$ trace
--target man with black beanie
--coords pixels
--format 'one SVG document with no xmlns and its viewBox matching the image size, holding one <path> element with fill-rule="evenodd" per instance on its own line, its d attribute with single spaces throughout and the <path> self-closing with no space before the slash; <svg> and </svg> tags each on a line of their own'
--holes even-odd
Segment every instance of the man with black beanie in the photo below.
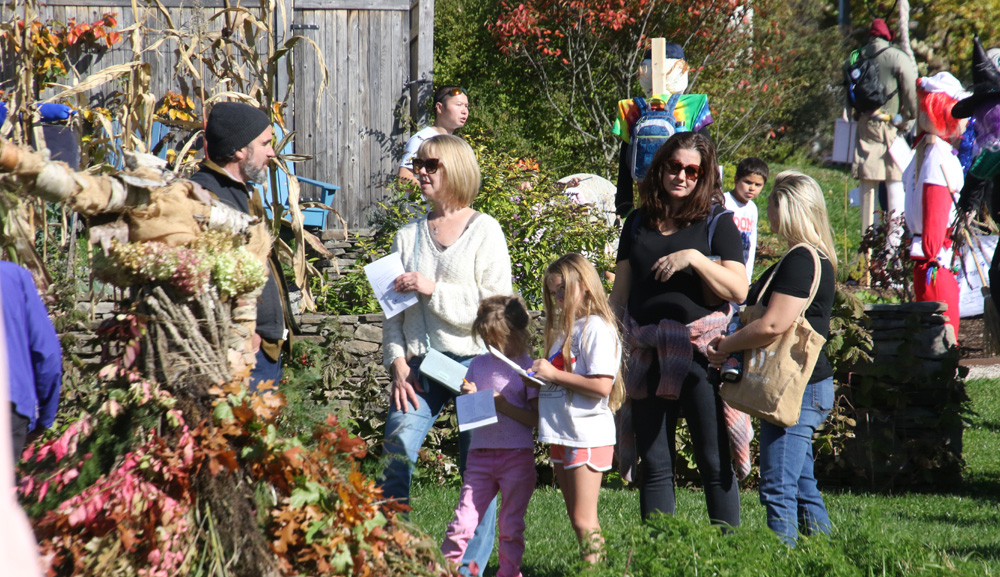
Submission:
<svg viewBox="0 0 1000 577">
<path fill-rule="evenodd" d="M 268 175 L 268 163 L 275 155 L 272 145 L 273 129 L 267 115 L 259 109 L 241 102 L 221 102 L 214 105 L 209 114 L 205 132 L 207 157 L 190 179 L 199 184 L 221 201 L 245 213 L 264 219 L 264 209 L 260 194 L 251 183 L 261 183 Z M 267 282 L 257 303 L 256 342 L 259 336 L 260 347 L 256 357 L 256 364 L 251 373 L 250 388 L 255 391 L 259 383 L 271 380 L 276 387 L 282 379 L 281 352 L 288 339 L 288 329 L 292 324 L 286 300 L 287 290 L 276 255 L 273 251 L 269 259 L 269 273 Z"/>
</svg>

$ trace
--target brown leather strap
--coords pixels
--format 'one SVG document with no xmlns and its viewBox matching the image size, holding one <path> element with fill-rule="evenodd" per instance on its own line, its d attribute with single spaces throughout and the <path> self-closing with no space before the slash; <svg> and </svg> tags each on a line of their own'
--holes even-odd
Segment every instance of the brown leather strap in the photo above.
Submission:
<svg viewBox="0 0 1000 577">
<path fill-rule="evenodd" d="M 272 362 L 276 362 L 279 360 L 284 342 L 283 340 L 278 340 L 274 341 L 267 339 L 262 339 L 260 347 L 265 354 Z"/>
</svg>

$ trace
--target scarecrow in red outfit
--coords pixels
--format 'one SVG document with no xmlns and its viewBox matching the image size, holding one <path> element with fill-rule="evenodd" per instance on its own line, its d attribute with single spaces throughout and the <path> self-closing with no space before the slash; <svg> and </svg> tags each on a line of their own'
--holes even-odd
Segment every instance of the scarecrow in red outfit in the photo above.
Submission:
<svg viewBox="0 0 1000 577">
<path fill-rule="evenodd" d="M 953 269 L 952 225 L 956 222 L 958 194 L 964 183 L 963 169 L 954 149 L 965 129 L 966 121 L 952 117 L 952 109 L 957 102 L 969 95 L 956 78 L 946 71 L 933 76 L 920 78 L 917 82 L 919 135 L 915 147 L 915 156 L 904 178 L 904 183 L 913 183 L 907 192 L 905 216 L 908 227 L 914 236 L 911 246 L 911 257 L 914 261 L 914 293 L 917 301 L 944 301 L 947 305 L 947 316 L 957 338 L 959 323 L 959 287 Z"/>
</svg>

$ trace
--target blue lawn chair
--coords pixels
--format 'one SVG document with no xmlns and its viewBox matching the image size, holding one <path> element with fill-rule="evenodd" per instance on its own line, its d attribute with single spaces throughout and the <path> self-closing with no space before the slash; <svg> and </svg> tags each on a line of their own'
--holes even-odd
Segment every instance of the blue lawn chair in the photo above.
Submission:
<svg viewBox="0 0 1000 577">
<path fill-rule="evenodd" d="M 164 160 L 168 159 L 167 152 L 171 149 L 179 149 L 194 132 L 194 130 L 171 127 L 158 121 L 154 121 L 151 127 L 149 142 L 150 150 L 149 152 Z M 120 170 L 125 168 L 125 161 L 121 153 L 122 144 L 119 138 L 115 138 L 115 146 L 104 161 Z M 122 130 L 120 123 L 114 119 L 112 125 L 115 135 Z M 139 131 L 135 129 L 134 134 L 137 139 L 141 137 Z M 108 138 L 113 138 L 113 134 L 108 134 Z"/>
<path fill-rule="evenodd" d="M 297 180 L 302 184 L 310 185 L 321 190 L 318 198 L 314 195 L 304 195 L 299 200 L 303 202 L 318 202 L 330 206 L 336 193 L 341 188 L 337 185 L 296 175 Z M 308 208 L 301 208 L 304 226 L 312 228 L 326 229 L 327 210 L 319 207 L 310 207 Z M 288 210 L 288 178 L 284 171 L 276 169 L 276 188 L 278 195 L 278 201 Z M 265 201 L 265 209 L 269 217 L 273 214 L 270 205 L 272 197 L 268 194 Z M 290 141 L 280 153 L 284 155 L 293 153 L 293 148 Z M 274 126 L 276 138 L 279 142 L 283 137 L 283 132 L 278 125 Z M 288 162 L 287 166 L 293 175 L 295 174 L 295 163 Z"/>
</svg>

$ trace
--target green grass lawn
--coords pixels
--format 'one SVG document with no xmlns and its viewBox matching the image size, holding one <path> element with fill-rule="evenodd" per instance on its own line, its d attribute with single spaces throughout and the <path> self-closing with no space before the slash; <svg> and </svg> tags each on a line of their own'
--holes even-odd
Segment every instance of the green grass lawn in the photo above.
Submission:
<svg viewBox="0 0 1000 577">
<path fill-rule="evenodd" d="M 615 576 L 706 575 L 817 575 L 881 576 L 886 575 L 1000 575 L 1000 380 L 978 380 L 967 383 L 975 414 L 964 436 L 964 454 L 968 464 L 963 483 L 948 493 L 887 495 L 824 492 L 835 532 L 831 538 L 804 539 L 797 549 L 786 549 L 766 528 L 764 510 L 753 491 L 742 493 L 742 526 L 735 534 L 723 536 L 709 526 L 701 491 L 681 488 L 677 492 L 677 515 L 644 525 L 640 522 L 637 491 L 625 488 L 607 488 L 601 494 L 600 516 L 607 542 L 607 561 L 586 574 Z M 526 551 L 522 570 L 525 576 L 550 577 L 575 575 L 585 571 L 577 561 L 577 546 L 558 489 L 547 487 L 536 490 L 527 514 Z M 435 539 L 441 540 L 457 500 L 458 487 L 415 486 L 413 522 Z M 486 575 L 495 574 L 495 553 Z"/>
</svg>

